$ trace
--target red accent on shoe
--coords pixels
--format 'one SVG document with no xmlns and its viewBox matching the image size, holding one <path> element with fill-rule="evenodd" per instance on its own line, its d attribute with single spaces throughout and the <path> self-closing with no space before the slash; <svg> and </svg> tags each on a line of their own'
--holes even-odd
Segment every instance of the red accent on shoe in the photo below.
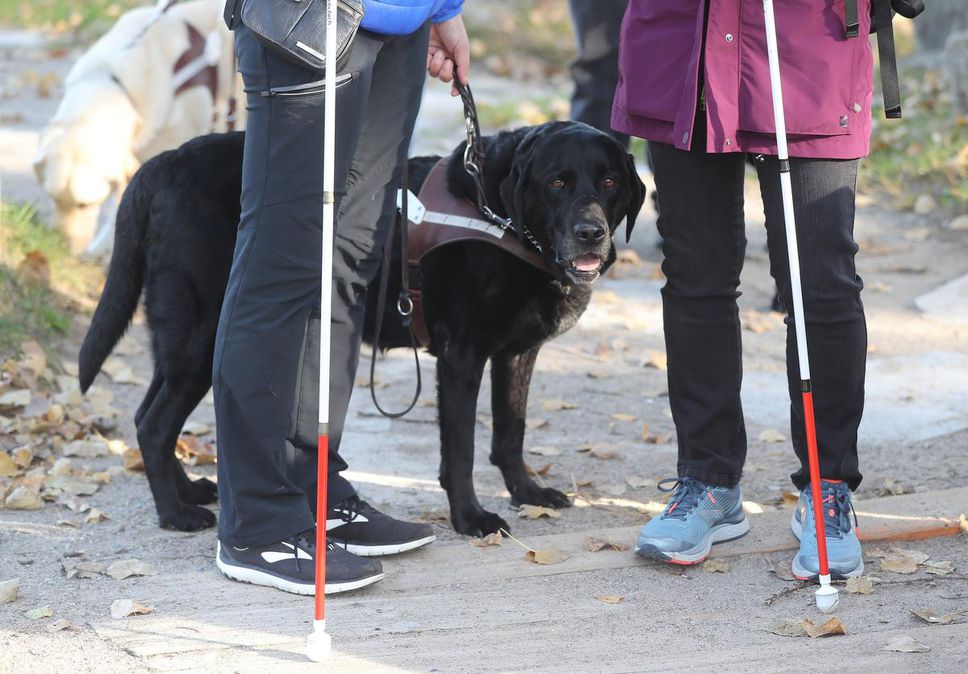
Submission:
<svg viewBox="0 0 968 674">
<path fill-rule="evenodd" d="M 843 482 L 844 481 L 840 480 L 821 478 L 821 482 L 825 482 L 834 484 L 838 484 Z"/>
<path fill-rule="evenodd" d="M 677 507 L 678 506 L 678 502 L 677 502 L 672 505 L 672 506 L 668 511 L 666 514 L 671 514 Z"/>
<path fill-rule="evenodd" d="M 715 504 L 716 502 L 714 497 L 712 493 L 711 492 L 707 492 L 708 497 L 711 502 L 711 503 Z"/>
</svg>

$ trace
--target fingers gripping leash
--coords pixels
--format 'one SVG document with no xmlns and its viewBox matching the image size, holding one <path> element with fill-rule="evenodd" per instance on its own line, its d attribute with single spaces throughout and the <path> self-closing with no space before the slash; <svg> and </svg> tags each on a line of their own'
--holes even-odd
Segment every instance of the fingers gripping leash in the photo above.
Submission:
<svg viewBox="0 0 968 674">
<path fill-rule="evenodd" d="M 325 584 L 327 545 L 326 538 L 329 432 L 329 409 L 332 277 L 335 203 L 335 153 L 337 42 L 337 2 L 328 2 L 327 6 L 326 29 L 325 66 L 323 196 L 324 194 L 321 258 L 320 339 L 317 477 L 317 500 L 315 593 L 313 631 L 307 638 L 307 656 L 315 662 L 325 661 L 331 653 L 331 638 L 325 628 Z"/>
<path fill-rule="evenodd" d="M 773 0 L 763 0 L 770 78 L 780 172 L 781 189 L 794 312 L 794 319 L 800 375 L 804 420 L 808 450 L 808 459 L 819 562 L 819 579 L 821 587 L 815 593 L 817 608 L 824 613 L 830 613 L 835 609 L 839 601 L 838 591 L 831 584 L 826 542 L 821 490 L 821 481 L 808 354 L 794 208 L 780 74 L 780 70 Z"/>
</svg>

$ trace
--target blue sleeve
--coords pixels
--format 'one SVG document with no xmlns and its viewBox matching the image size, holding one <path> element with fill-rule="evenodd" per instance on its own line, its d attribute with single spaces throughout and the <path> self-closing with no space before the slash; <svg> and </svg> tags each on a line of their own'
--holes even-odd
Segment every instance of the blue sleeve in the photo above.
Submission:
<svg viewBox="0 0 968 674">
<path fill-rule="evenodd" d="M 432 16 L 431 19 L 433 23 L 439 23 L 448 20 L 461 13 L 463 0 L 445 0 Z"/>
</svg>

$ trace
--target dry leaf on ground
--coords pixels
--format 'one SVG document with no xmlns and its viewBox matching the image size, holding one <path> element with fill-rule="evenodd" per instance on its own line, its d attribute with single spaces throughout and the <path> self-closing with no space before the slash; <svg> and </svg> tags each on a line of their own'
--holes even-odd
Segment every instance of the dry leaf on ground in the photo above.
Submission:
<svg viewBox="0 0 968 674">
<path fill-rule="evenodd" d="M 47 489 L 67 492 L 76 496 L 89 496 L 94 494 L 98 489 L 100 485 L 96 482 L 83 479 L 71 475 L 55 474 L 51 471 L 51 475 L 44 479 L 44 484 Z"/>
<path fill-rule="evenodd" d="M 598 595 L 594 597 L 594 598 L 604 603 L 611 604 L 617 604 L 624 601 L 625 597 L 621 595 Z"/>
<path fill-rule="evenodd" d="M 966 536 L 968 536 L 968 517 L 963 512 L 959 517 L 959 522 L 961 533 Z"/>
<path fill-rule="evenodd" d="M 488 535 L 482 538 L 472 538 L 468 541 L 471 546 L 484 548 L 482 547 L 500 546 L 503 542 L 503 536 L 498 532 L 488 534 Z"/>
<path fill-rule="evenodd" d="M 953 562 L 949 561 L 939 561 L 935 562 L 931 561 L 926 561 L 920 565 L 925 572 L 935 575 L 942 576 L 946 575 L 954 571 Z"/>
<path fill-rule="evenodd" d="M 552 548 L 544 550 L 528 550 L 525 555 L 526 560 L 537 564 L 546 565 L 551 565 L 560 563 L 570 558 L 569 554 L 561 550 Z"/>
<path fill-rule="evenodd" d="M 630 548 L 627 544 L 616 543 L 602 539 L 596 538 L 587 538 L 584 544 L 585 549 L 591 552 L 607 551 L 626 551 Z"/>
<path fill-rule="evenodd" d="M 176 455 L 181 461 L 187 465 L 192 466 L 212 464 L 216 462 L 216 453 L 213 447 L 210 443 L 201 443 L 195 436 L 189 435 L 184 435 L 178 438 L 176 445 Z"/>
<path fill-rule="evenodd" d="M 932 624 L 941 624 L 945 625 L 953 623 L 957 617 L 965 613 L 968 613 L 968 609 L 964 609 L 940 616 L 936 615 L 933 610 L 928 608 L 917 610 L 911 610 L 912 614 L 925 621 Z"/>
<path fill-rule="evenodd" d="M 667 355 L 663 352 L 652 351 L 648 358 L 642 362 L 642 367 L 658 369 L 659 370 L 667 370 Z"/>
<path fill-rule="evenodd" d="M 667 444 L 670 440 L 673 434 L 667 433 L 660 433 L 660 434 L 649 436 L 645 441 L 651 444 L 662 445 Z"/>
<path fill-rule="evenodd" d="M 132 368 L 123 361 L 115 357 L 111 357 L 102 366 L 101 370 L 107 374 L 116 384 L 122 384 L 143 385 L 148 384 L 143 378 L 135 374 Z"/>
<path fill-rule="evenodd" d="M 31 398 L 31 392 L 27 389 L 12 389 L 0 395 L 0 408 L 12 408 L 25 407 L 30 404 Z"/>
<path fill-rule="evenodd" d="M 548 425 L 548 420 L 541 418 L 530 418 L 526 420 L 526 430 L 536 430 L 544 427 Z"/>
<path fill-rule="evenodd" d="M 16 449 L 10 454 L 15 464 L 19 467 L 23 469 L 29 468 L 33 461 L 34 456 L 34 452 L 30 447 L 24 446 Z"/>
<path fill-rule="evenodd" d="M 542 409 L 545 411 L 573 410 L 578 408 L 576 404 L 568 401 L 555 399 L 547 400 L 542 403 Z"/>
<path fill-rule="evenodd" d="M 98 523 L 110 519 L 104 512 L 92 507 L 85 517 L 85 521 L 88 523 Z"/>
<path fill-rule="evenodd" d="M 22 485 L 17 487 L 9 494 L 4 502 L 4 507 L 11 510 L 37 510 L 43 508 L 43 503 L 37 491 Z"/>
<path fill-rule="evenodd" d="M 641 476 L 635 475 L 630 475 L 626 477 L 626 483 L 632 488 L 643 488 L 648 486 L 651 484 L 651 480 Z"/>
<path fill-rule="evenodd" d="M 36 620 L 47 617 L 53 616 L 54 612 L 50 606 L 43 606 L 23 612 L 24 617 L 30 620 Z"/>
<path fill-rule="evenodd" d="M 449 522 L 450 520 L 449 512 L 442 509 L 436 509 L 434 510 L 428 510 L 421 513 L 416 519 L 423 522 Z"/>
<path fill-rule="evenodd" d="M 189 420 L 184 425 L 182 429 L 182 434 L 185 434 L 197 436 L 202 436 L 211 433 L 211 426 L 203 422 L 193 420 Z"/>
<path fill-rule="evenodd" d="M 126 449 L 122 456 L 122 465 L 126 470 L 137 471 L 144 471 L 144 461 L 141 452 L 139 448 L 133 447 Z"/>
<path fill-rule="evenodd" d="M 527 452 L 532 454 L 549 457 L 559 456 L 562 452 L 558 449 L 550 446 L 536 446 L 528 448 Z"/>
<path fill-rule="evenodd" d="M 802 620 L 783 620 L 771 626 L 768 631 L 777 635 L 791 637 L 801 637 L 807 634 Z"/>
<path fill-rule="evenodd" d="M 45 628 L 48 633 L 55 633 L 66 629 L 70 629 L 73 627 L 70 622 L 66 619 L 60 619 L 45 626 Z"/>
<path fill-rule="evenodd" d="M 147 614 L 153 611 L 155 607 L 146 605 L 136 600 L 128 599 L 118 599 L 111 604 L 110 611 L 112 618 L 119 619 L 135 614 Z"/>
<path fill-rule="evenodd" d="M 136 559 L 128 559 L 126 560 L 118 560 L 110 564 L 107 569 L 106 573 L 118 581 L 132 576 L 152 576 L 158 574 L 155 568 L 152 564 Z"/>
<path fill-rule="evenodd" d="M 704 561 L 701 565 L 702 571 L 709 573 L 726 573 L 730 571 L 731 567 L 729 563 L 725 560 L 720 558 L 711 558 Z"/>
<path fill-rule="evenodd" d="M 11 580 L 0 581 L 0 605 L 11 603 L 17 599 L 19 593 L 20 583 L 20 579 L 9 579 Z"/>
<path fill-rule="evenodd" d="M 908 653 L 921 653 L 930 651 L 930 647 L 917 642 L 911 637 L 907 635 L 903 635 L 895 638 L 885 646 L 882 650 L 886 651 Z"/>
<path fill-rule="evenodd" d="M 804 620 L 803 625 L 806 632 L 809 637 L 813 638 L 843 635 L 847 634 L 846 628 L 838 617 L 833 617 L 820 625 L 815 625 L 811 620 Z"/>
<path fill-rule="evenodd" d="M 903 574 L 912 574 L 917 571 L 918 566 L 913 560 L 902 557 L 892 558 L 883 559 L 880 564 L 880 570 L 893 572 Z"/>
<path fill-rule="evenodd" d="M 872 579 L 868 576 L 863 576 L 859 577 L 852 577 L 847 579 L 846 588 L 847 593 L 856 594 L 863 594 L 867 595 L 872 594 L 874 590 Z"/>
<path fill-rule="evenodd" d="M 548 507 L 526 504 L 521 506 L 518 516 L 527 519 L 537 519 L 547 517 L 545 518 L 558 519 L 562 515 L 556 510 Z"/>
<path fill-rule="evenodd" d="M 67 559 L 63 561 L 63 568 L 67 579 L 73 578 L 86 579 L 95 578 L 106 573 L 107 566 L 103 563 L 80 561 L 73 559 Z"/>
<path fill-rule="evenodd" d="M 106 442 L 97 438 L 87 438 L 89 439 L 73 441 L 63 446 L 62 455 L 66 457 L 79 457 L 88 459 L 106 456 L 110 453 L 109 448 Z"/>
<path fill-rule="evenodd" d="M 538 476 L 544 477 L 548 475 L 553 465 L 549 463 L 539 468 L 534 468 L 527 464 L 525 464 L 525 470 L 528 475 L 533 477 Z"/>
<path fill-rule="evenodd" d="M 627 422 L 631 422 L 636 420 L 638 416 L 624 413 L 613 413 L 611 417 L 619 421 Z"/>
<path fill-rule="evenodd" d="M 618 454 L 613 449 L 608 449 L 606 445 L 594 445 L 586 448 L 582 448 L 577 451 L 582 452 L 587 452 L 588 456 L 601 460 L 611 460 L 617 458 Z"/>
<path fill-rule="evenodd" d="M 783 442 L 787 439 L 786 436 L 776 429 L 766 429 L 759 434 L 758 438 L 759 442 L 770 443 L 776 443 Z"/>
<path fill-rule="evenodd" d="M 13 458 L 8 454 L 6 452 L 0 451 L 0 477 L 13 477 L 19 475 L 22 469 L 21 467 L 17 465 Z"/>
<path fill-rule="evenodd" d="M 886 478 L 883 485 L 877 491 L 877 496 L 882 497 L 892 496 L 913 493 L 913 488 L 909 485 L 898 482 L 891 478 Z"/>
</svg>

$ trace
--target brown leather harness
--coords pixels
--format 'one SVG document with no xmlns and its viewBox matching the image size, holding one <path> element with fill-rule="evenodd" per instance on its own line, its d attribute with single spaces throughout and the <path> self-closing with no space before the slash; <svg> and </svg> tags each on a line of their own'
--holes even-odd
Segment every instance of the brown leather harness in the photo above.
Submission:
<svg viewBox="0 0 968 674">
<path fill-rule="evenodd" d="M 450 159 L 444 158 L 435 165 L 422 185 L 418 198 L 426 210 L 419 222 L 408 221 L 408 234 L 407 263 L 409 267 L 409 293 L 413 305 L 412 322 L 413 330 L 420 344 L 425 347 L 429 346 L 431 341 L 424 317 L 422 302 L 423 281 L 420 263 L 427 254 L 445 246 L 468 241 L 485 242 L 498 247 L 521 260 L 550 273 L 550 269 L 542 256 L 532 248 L 525 246 L 512 228 L 503 229 L 497 225 L 483 219 L 478 207 L 468 199 L 454 196 L 447 188 L 447 172 Z"/>
</svg>

